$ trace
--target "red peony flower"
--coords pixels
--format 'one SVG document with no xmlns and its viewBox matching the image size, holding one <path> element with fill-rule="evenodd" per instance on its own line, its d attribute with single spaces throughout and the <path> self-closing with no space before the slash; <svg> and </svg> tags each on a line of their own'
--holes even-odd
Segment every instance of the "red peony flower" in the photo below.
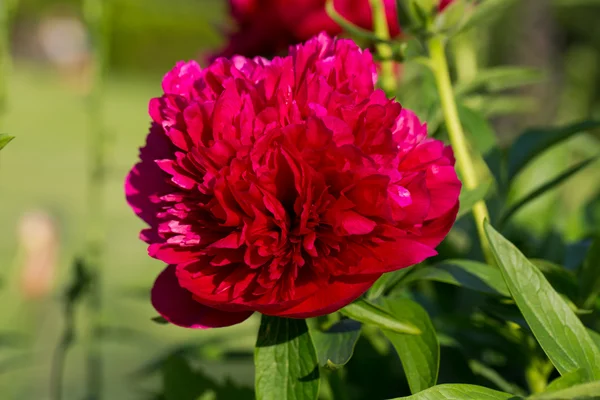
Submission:
<svg viewBox="0 0 600 400">
<path fill-rule="evenodd" d="M 298 318 L 312 317 L 334 312 L 362 295 L 383 273 L 410 266 L 436 254 L 435 249 L 455 222 L 461 185 L 455 174 L 453 152 L 440 141 L 426 138 L 426 126 L 412 113 L 374 87 L 375 67 L 369 50 L 362 51 L 351 40 L 334 40 L 323 34 L 302 45 L 290 48 L 290 56 L 272 59 L 222 58 L 203 70 L 194 62 L 180 62 L 163 80 L 164 96 L 151 100 L 149 110 L 153 121 L 147 142 L 126 181 L 127 202 L 149 226 L 140 237 L 150 244 L 149 254 L 169 265 L 159 276 L 152 290 L 152 304 L 165 319 L 177 325 L 196 328 L 225 326 L 238 323 L 256 311 L 270 315 Z"/>
<path fill-rule="evenodd" d="M 439 4 L 438 5 L 438 10 L 439 12 L 443 12 L 445 8 L 449 6 L 454 0 L 440 0 Z"/>
<path fill-rule="evenodd" d="M 342 32 L 341 27 L 329 17 L 325 10 L 326 0 L 230 0 L 230 6 L 231 14 L 238 26 L 238 30 L 231 35 L 227 47 L 221 52 L 219 56 L 229 57 L 236 55 L 250 56 L 265 55 L 274 55 L 281 51 L 286 50 L 288 46 L 302 42 L 324 31 L 332 35 L 336 35 Z M 372 29 L 372 15 L 368 0 L 335 0 L 334 4 L 338 12 L 347 19 L 359 26 L 366 29 Z M 388 18 L 388 22 L 392 36 L 398 35 L 400 31 L 397 20 L 395 0 L 385 0 Z"/>
</svg>

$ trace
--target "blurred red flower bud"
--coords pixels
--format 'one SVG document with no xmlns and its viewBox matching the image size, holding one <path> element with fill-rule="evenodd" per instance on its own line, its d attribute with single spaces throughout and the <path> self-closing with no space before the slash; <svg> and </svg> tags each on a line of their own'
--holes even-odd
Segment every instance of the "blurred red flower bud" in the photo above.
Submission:
<svg viewBox="0 0 600 400">
<path fill-rule="evenodd" d="M 288 46 L 305 41 L 323 31 L 331 35 L 341 34 L 342 30 L 327 14 L 325 8 L 326 0 L 230 0 L 230 12 L 237 25 L 237 30 L 230 35 L 228 45 L 216 56 L 230 57 L 234 55 L 253 56 L 271 56 L 287 49 Z M 344 17 L 356 25 L 365 29 L 372 29 L 372 15 L 368 0 L 335 0 L 334 4 L 337 11 Z M 391 36 L 396 36 L 401 32 L 397 20 L 395 0 L 385 0 Z"/>
</svg>

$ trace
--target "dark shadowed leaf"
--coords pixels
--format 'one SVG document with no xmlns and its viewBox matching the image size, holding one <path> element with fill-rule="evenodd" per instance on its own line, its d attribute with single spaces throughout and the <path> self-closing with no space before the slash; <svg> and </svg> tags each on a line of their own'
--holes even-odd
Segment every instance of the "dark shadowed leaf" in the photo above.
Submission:
<svg viewBox="0 0 600 400">
<path fill-rule="evenodd" d="M 523 207 L 532 201 L 563 183 L 578 172 L 589 165 L 599 157 L 595 156 L 578 163 L 569 168 L 553 179 L 545 183 L 512 205 L 511 204 L 499 219 L 498 225 L 501 226 Z"/>
<path fill-rule="evenodd" d="M 326 331 L 321 331 L 317 329 L 310 331 L 317 356 L 320 365 L 332 369 L 336 369 L 341 367 L 349 361 L 353 354 L 355 345 L 360 336 L 361 324 L 354 320 L 346 319 L 338 322 Z"/>
<path fill-rule="evenodd" d="M 527 164 L 540 154 L 555 145 L 579 133 L 600 127 L 600 121 L 583 121 L 575 124 L 553 128 L 533 128 L 524 132 L 515 142 L 511 148 L 508 157 L 508 181 L 512 180 Z"/>
<path fill-rule="evenodd" d="M 517 400 L 520 398 L 508 393 L 505 393 L 479 386 L 464 384 L 442 384 L 410 396 L 398 398 L 394 400 Z"/>
<path fill-rule="evenodd" d="M 205 392 L 216 389 L 216 385 L 207 378 L 193 371 L 188 362 L 184 357 L 177 355 L 171 355 L 165 362 L 162 368 L 164 396 L 166 400 L 195 400 Z"/>
<path fill-rule="evenodd" d="M 541 393 L 533 395 L 527 399 L 532 400 L 594 400 L 599 398 L 600 394 L 600 380 L 597 381 L 579 384 L 571 387 L 555 391 Z"/>
<path fill-rule="evenodd" d="M 384 298 L 382 302 L 382 307 L 397 318 L 410 321 L 421 330 L 422 335 L 408 335 L 400 334 L 387 330 L 382 331 L 393 345 L 399 356 L 412 393 L 416 393 L 435 385 L 437 381 L 440 358 L 440 350 L 436 332 L 427 312 L 417 303 L 409 299 L 395 298 Z"/>
<path fill-rule="evenodd" d="M 161 316 L 157 316 L 150 319 L 157 324 L 162 325 L 166 325 L 169 323 L 166 319 Z"/>
<path fill-rule="evenodd" d="M 319 371 L 317 357 L 305 320 L 281 318 L 263 315 L 260 326 L 255 351 L 255 360 L 256 374 L 255 378 L 256 396 L 258 400 L 306 400 L 317 399 L 319 391 Z"/>
<path fill-rule="evenodd" d="M 468 214 L 476 203 L 480 201 L 485 199 L 491 187 L 491 182 L 481 183 L 476 189 L 468 190 L 465 187 L 461 192 L 459 200 L 460 206 L 459 211 L 457 216 L 457 220 L 464 216 Z"/>
<path fill-rule="evenodd" d="M 517 385 L 511 382 L 508 382 L 502 375 L 492 368 L 481 362 L 477 360 L 469 360 L 468 364 L 473 373 L 482 377 L 493 383 L 497 387 L 501 390 L 505 392 L 510 393 L 521 396 L 526 396 L 526 391 Z"/>
<path fill-rule="evenodd" d="M 455 259 L 457 260 L 448 260 L 436 265 L 422 267 L 417 269 L 405 279 L 405 284 L 421 280 L 431 280 L 450 284 L 463 287 L 480 292 L 510 297 L 510 293 L 503 280 L 502 275 L 498 269 L 477 261 L 463 260 Z"/>
<path fill-rule="evenodd" d="M 363 299 L 359 299 L 340 310 L 343 314 L 357 321 L 367 324 L 375 325 L 381 328 L 404 334 L 418 335 L 422 332 L 409 320 L 403 319 L 396 316 L 392 315 L 387 311 L 379 306 L 369 301 Z"/>
<path fill-rule="evenodd" d="M 565 301 L 552 287 L 546 279 L 541 271 L 537 268 L 511 243 L 486 222 L 485 229 L 490 245 L 506 283 L 516 303 L 540 345 L 561 375 L 575 371 L 580 368 L 584 371 L 588 380 L 600 379 L 600 352 L 586 331 L 584 326 Z"/>
<path fill-rule="evenodd" d="M 591 308 L 600 294 L 600 234 L 597 234 L 587 254 L 585 261 L 578 272 L 580 288 L 580 303 L 583 308 Z"/>
<path fill-rule="evenodd" d="M 15 138 L 6 134 L 0 134 L 0 150 L 2 150 L 10 141 L 14 139 Z"/>
</svg>

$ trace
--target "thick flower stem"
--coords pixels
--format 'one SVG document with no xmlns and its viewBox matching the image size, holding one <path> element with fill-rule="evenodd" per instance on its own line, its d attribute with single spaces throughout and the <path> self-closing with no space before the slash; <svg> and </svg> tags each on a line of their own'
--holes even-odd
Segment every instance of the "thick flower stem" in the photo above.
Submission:
<svg viewBox="0 0 600 400">
<path fill-rule="evenodd" d="M 376 36 L 381 42 L 376 44 L 376 49 L 378 54 L 381 58 L 380 86 L 388 95 L 395 96 L 397 89 L 397 82 L 396 75 L 394 71 L 393 50 L 389 44 L 382 42 L 390 40 L 390 35 L 386 12 L 385 5 L 383 0 L 369 0 L 373 18 L 373 30 Z"/>
<path fill-rule="evenodd" d="M 457 161 L 457 167 L 462 177 L 464 186 L 468 191 L 477 188 L 479 184 L 475 167 L 469 151 L 468 144 L 459 117 L 449 73 L 448 65 L 444 47 L 443 39 L 437 35 L 428 40 L 428 47 L 430 55 L 431 67 L 436 81 L 449 138 Z M 489 215 L 487 207 L 483 200 L 476 203 L 473 208 L 473 212 L 484 256 L 487 262 L 492 265 L 495 264 L 493 256 L 490 250 L 484 230 L 484 220 L 489 219 Z"/>
</svg>

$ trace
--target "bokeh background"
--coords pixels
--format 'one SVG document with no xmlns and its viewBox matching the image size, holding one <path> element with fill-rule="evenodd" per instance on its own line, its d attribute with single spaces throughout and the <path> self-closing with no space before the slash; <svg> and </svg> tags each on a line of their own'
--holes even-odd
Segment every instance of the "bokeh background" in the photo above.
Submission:
<svg viewBox="0 0 600 400">
<path fill-rule="evenodd" d="M 96 122 L 88 113 L 87 101 L 92 79 L 91 41 L 83 19 L 81 0 L 12 0 L 9 4 L 11 66 L 5 64 L 0 81 L 7 89 L 6 107 L 0 116 L 0 130 L 17 137 L 0 156 L 0 399 L 50 399 L 53 354 L 64 329 L 64 292 L 72 274 L 73 260 L 84 250 L 88 137 Z M 123 179 L 134 162 L 149 127 L 148 99 L 160 95 L 161 76 L 178 60 L 196 58 L 202 63 L 210 53 L 224 46 L 225 32 L 233 29 L 226 0 L 109 0 L 107 77 L 103 85 L 102 125 L 110 137 L 106 209 L 107 243 L 102 276 L 102 342 L 104 399 L 159 399 L 163 384 L 170 384 L 169 371 L 157 362 L 178 349 L 198 362 L 194 378 L 206 398 L 229 399 L 252 397 L 253 374 L 252 351 L 259 320 L 255 317 L 233 328 L 209 331 L 190 331 L 151 322 L 156 315 L 148 300 L 148 290 L 163 265 L 147 257 L 145 244 L 137 239 L 142 224 L 127 207 L 123 193 Z M 489 117 L 501 144 L 507 146 L 525 126 L 563 124 L 600 115 L 600 0 L 507 0 L 507 7 L 485 25 L 458 38 L 453 44 L 454 64 L 463 73 L 474 75 L 457 79 L 473 79 L 479 69 L 502 65 L 530 66 L 542 72 L 536 83 L 495 96 L 493 102 L 484 97 L 469 100 Z M 597 163 L 520 212 L 517 219 L 536 242 L 553 242 L 554 259 L 565 260 L 578 252 L 572 246 L 600 222 L 600 168 Z M 544 154 L 520 179 L 512 196 L 517 198 L 563 170 L 566 165 L 600 152 L 599 136 L 593 132 L 569 140 L 568 144 Z M 86 339 L 84 308 L 77 307 L 75 315 L 75 341 L 67 355 L 64 376 L 66 400 L 84 398 L 86 361 L 83 350 Z M 404 380 L 398 361 L 389 356 L 375 368 L 355 376 L 355 380 Z M 424 97 L 431 96 L 431 85 L 421 82 L 418 90 L 399 94 L 405 104 L 418 110 L 425 120 L 431 117 L 419 107 Z M 371 344 L 360 343 L 356 351 L 368 359 L 380 357 Z M 407 65 L 401 74 L 408 80 L 420 67 Z M 347 372 L 352 375 L 352 360 Z"/>
</svg>

